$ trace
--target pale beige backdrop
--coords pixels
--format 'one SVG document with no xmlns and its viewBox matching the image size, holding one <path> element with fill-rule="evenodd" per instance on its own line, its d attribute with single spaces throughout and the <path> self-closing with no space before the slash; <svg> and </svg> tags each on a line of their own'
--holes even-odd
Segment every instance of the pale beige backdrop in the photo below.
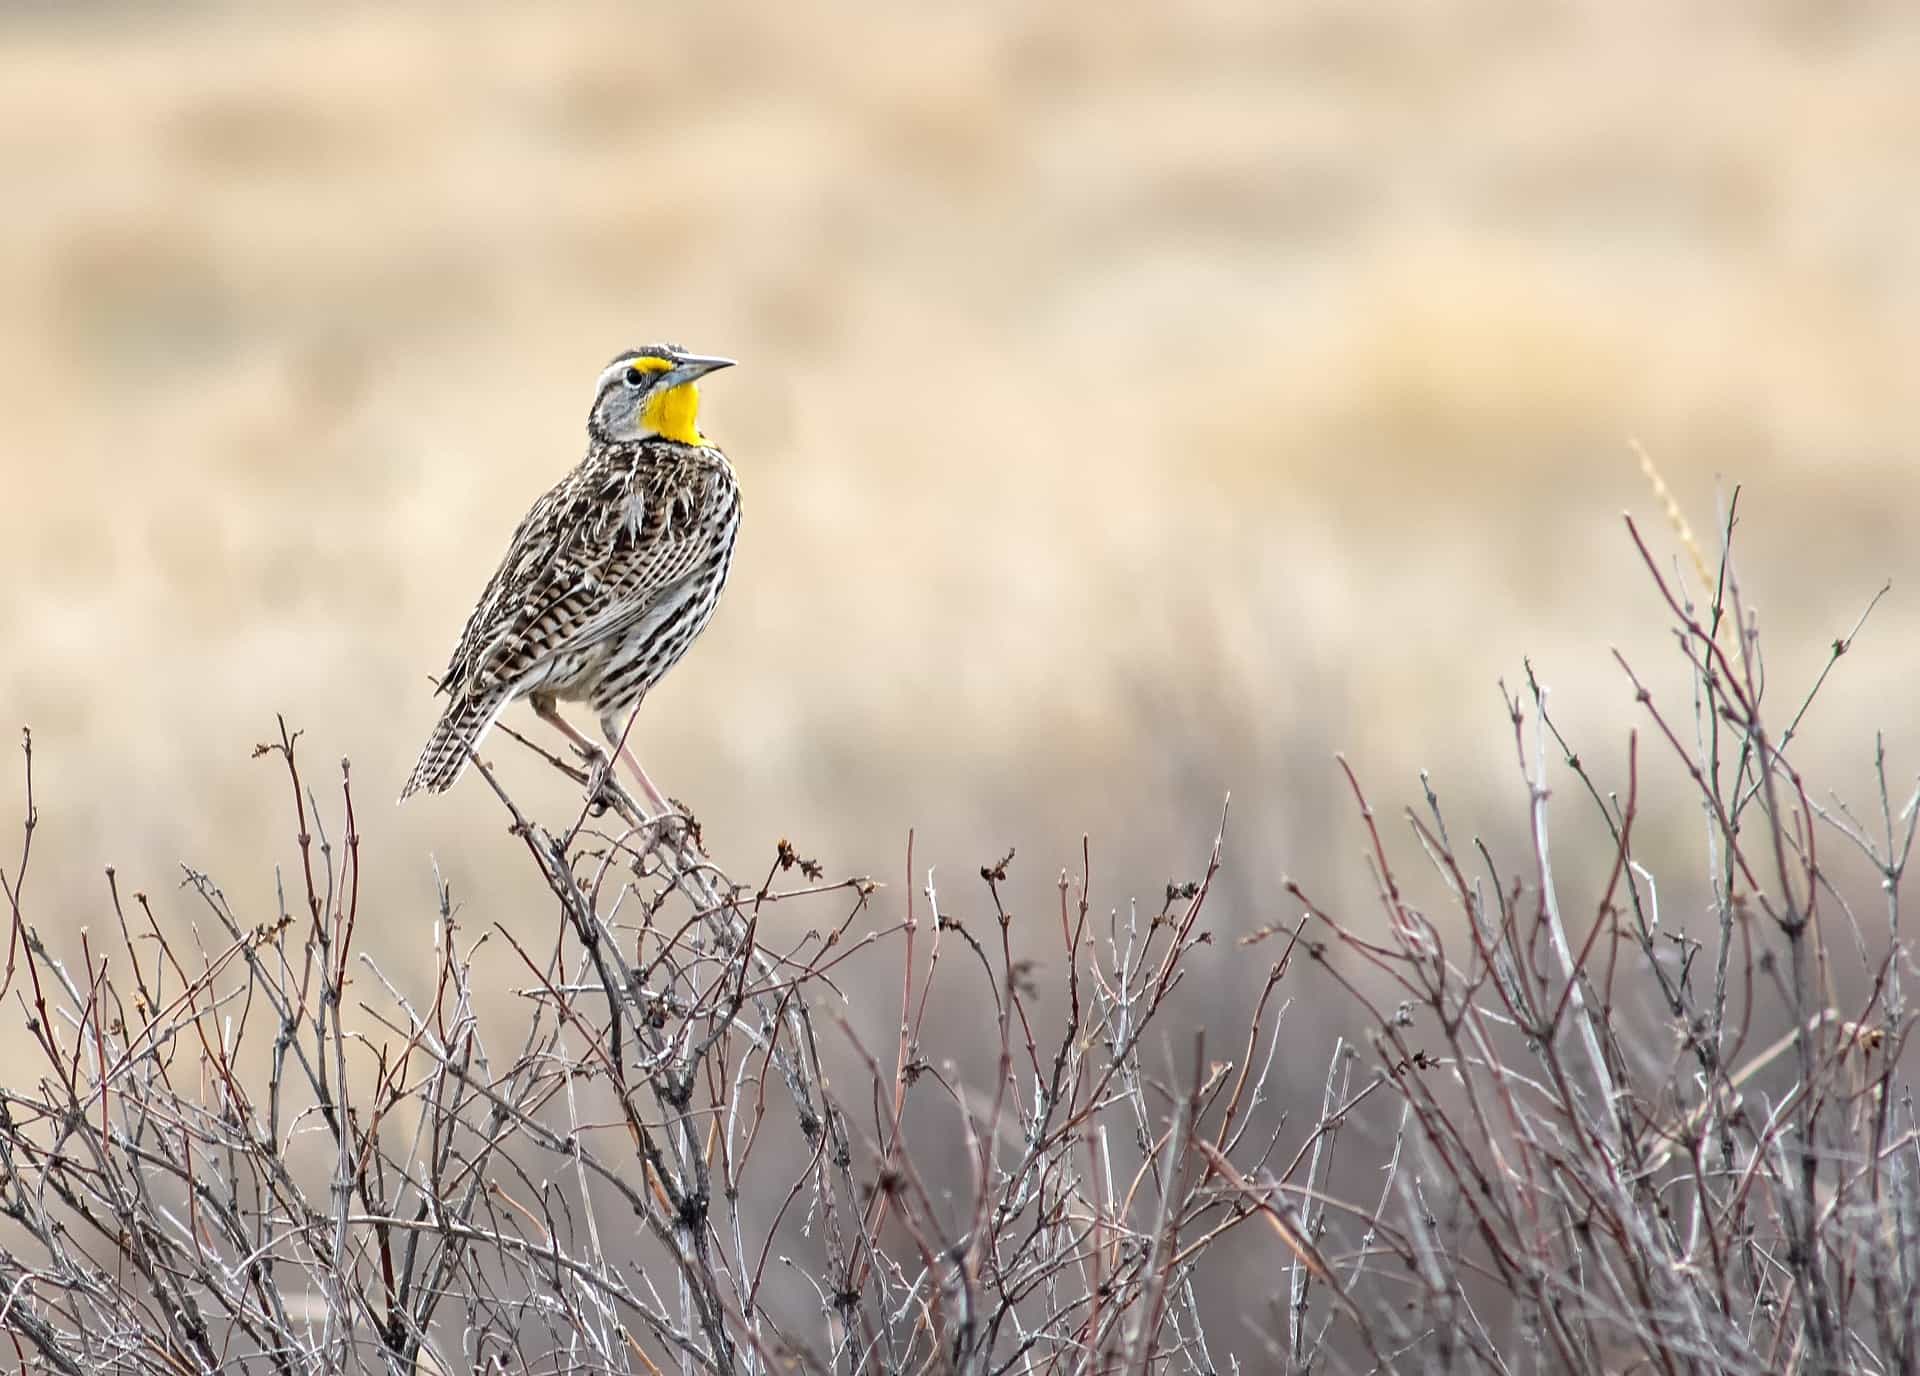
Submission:
<svg viewBox="0 0 1920 1376">
<path fill-rule="evenodd" d="M 636 738 L 656 777 L 694 806 L 722 863 L 757 875 L 783 833 L 835 870 L 900 876 L 909 826 L 961 898 L 974 866 L 1015 844 L 1017 901 L 1038 906 L 1088 830 L 1107 902 L 1195 871 L 1226 791 L 1237 799 L 1222 923 L 1269 921 L 1267 881 L 1285 869 L 1338 894 L 1367 891 L 1330 753 L 1346 749 L 1386 805 L 1413 799 L 1424 766 L 1474 830 L 1512 828 L 1524 803 L 1494 682 L 1533 655 L 1592 759 L 1616 781 L 1632 700 L 1606 649 L 1617 643 L 1682 690 L 1618 516 L 1636 509 L 1669 559 L 1675 547 L 1627 446 L 1644 442 L 1706 540 L 1731 481 L 1745 482 L 1747 576 L 1784 706 L 1884 578 L 1895 588 L 1801 742 L 1805 762 L 1862 791 L 1872 729 L 1887 727 L 1900 773 L 1915 769 L 1911 682 L 1920 657 L 1913 508 L 1920 495 L 1920 12 L 1905 3 L 1349 5 L 1248 2 L 1148 5 L 681 4 L 575 7 L 23 6 L 0 22 L 0 720 L 35 727 L 41 813 L 31 915 L 58 943 L 102 917 L 103 862 L 183 916 L 177 862 L 211 868 L 249 917 L 270 915 L 274 865 L 291 857 L 283 778 L 248 753 L 281 712 L 304 729 L 314 782 L 351 756 L 365 834 L 367 943 L 402 974 L 424 967 L 434 856 L 473 917 L 538 928 L 552 916 L 481 783 L 395 811 L 391 802 L 435 713 L 427 686 L 524 507 L 577 459 L 591 380 L 617 348 L 661 337 L 742 361 L 707 387 L 707 427 L 739 464 L 747 514 L 734 580 L 710 633 L 648 705 Z M 557 821 L 567 792 L 500 739 L 490 752 L 531 808 Z M 12 753 L 0 760 L 0 837 L 11 837 L 21 793 Z"/>
</svg>

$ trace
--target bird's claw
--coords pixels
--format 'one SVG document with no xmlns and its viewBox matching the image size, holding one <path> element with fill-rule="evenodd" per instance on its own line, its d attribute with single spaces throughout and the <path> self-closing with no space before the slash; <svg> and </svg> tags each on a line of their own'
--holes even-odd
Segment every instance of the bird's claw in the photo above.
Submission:
<svg viewBox="0 0 1920 1376">
<path fill-rule="evenodd" d="M 608 786 L 613 776 L 612 759 L 606 752 L 596 750 L 589 754 L 583 750 L 587 764 L 586 794 L 593 814 L 598 817 L 611 807 L 614 802 L 612 791 Z"/>
</svg>

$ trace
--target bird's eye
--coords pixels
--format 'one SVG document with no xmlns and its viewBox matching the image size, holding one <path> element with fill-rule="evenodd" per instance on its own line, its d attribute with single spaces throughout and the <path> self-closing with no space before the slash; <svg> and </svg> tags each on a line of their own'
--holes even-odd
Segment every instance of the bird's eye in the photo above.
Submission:
<svg viewBox="0 0 1920 1376">
<path fill-rule="evenodd" d="M 637 367 L 631 367 L 625 375 L 625 383 L 632 388 L 642 387 L 650 375 Z"/>
</svg>

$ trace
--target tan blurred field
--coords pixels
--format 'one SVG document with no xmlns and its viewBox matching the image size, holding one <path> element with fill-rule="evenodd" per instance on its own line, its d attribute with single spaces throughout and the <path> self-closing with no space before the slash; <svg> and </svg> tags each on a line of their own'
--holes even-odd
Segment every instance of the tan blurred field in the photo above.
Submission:
<svg viewBox="0 0 1920 1376">
<path fill-rule="evenodd" d="M 1712 552 L 1716 505 L 1743 482 L 1745 568 L 1779 698 L 1795 700 L 1880 582 L 1895 585 L 1800 747 L 1861 787 L 1875 726 L 1912 770 L 1920 557 L 1906 528 L 1920 483 L 1920 12 L 1905 4 L 1296 5 L 1249 2 L 1174 6 L 685 6 L 25 10 L 0 22 L 0 457 L 0 719 L 35 727 L 42 824 L 32 890 L 42 926 L 100 921 L 103 862 L 184 913 L 176 862 L 205 867 L 262 917 L 291 831 L 278 771 L 247 757 L 284 711 L 321 765 L 351 756 L 366 837 L 370 942 L 404 968 L 429 919 L 433 856 L 475 914 L 511 921 L 538 890 L 480 782 L 396 812 L 388 806 L 434 716 L 428 685 L 523 508 L 577 458 L 591 379 L 617 347 L 662 337 L 743 361 L 707 389 L 707 429 L 735 455 L 749 502 L 739 562 L 719 619 L 636 728 L 653 774 L 695 808 L 722 863 L 755 873 L 784 833 L 835 869 L 899 877 L 909 825 L 925 860 L 970 868 L 1015 844 L 1031 902 L 1090 831 L 1110 900 L 1198 865 L 1224 793 L 1235 793 L 1238 922 L 1257 923 L 1259 880 L 1284 870 L 1365 889 L 1330 752 L 1346 749 L 1386 804 L 1414 798 L 1422 766 L 1472 819 L 1517 818 L 1521 791 L 1494 683 L 1531 655 L 1593 757 L 1617 772 L 1632 696 L 1605 651 L 1616 642 L 1681 690 L 1618 513 L 1638 511 L 1666 558 L 1676 547 L 1627 445 L 1645 443 Z M 490 753 L 533 807 L 560 810 L 567 792 L 499 737 Z M 17 813 L 18 772 L 5 766 L 0 816 Z"/>
</svg>

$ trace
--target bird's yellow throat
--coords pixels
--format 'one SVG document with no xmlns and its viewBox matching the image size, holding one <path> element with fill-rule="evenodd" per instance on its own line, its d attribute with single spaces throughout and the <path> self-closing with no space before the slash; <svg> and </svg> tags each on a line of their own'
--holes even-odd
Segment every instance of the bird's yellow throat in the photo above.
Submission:
<svg viewBox="0 0 1920 1376">
<path fill-rule="evenodd" d="M 694 446 L 706 443 L 696 424 L 699 404 L 697 384 L 689 382 L 668 389 L 648 398 L 641 414 L 642 428 L 669 440 Z"/>
</svg>

